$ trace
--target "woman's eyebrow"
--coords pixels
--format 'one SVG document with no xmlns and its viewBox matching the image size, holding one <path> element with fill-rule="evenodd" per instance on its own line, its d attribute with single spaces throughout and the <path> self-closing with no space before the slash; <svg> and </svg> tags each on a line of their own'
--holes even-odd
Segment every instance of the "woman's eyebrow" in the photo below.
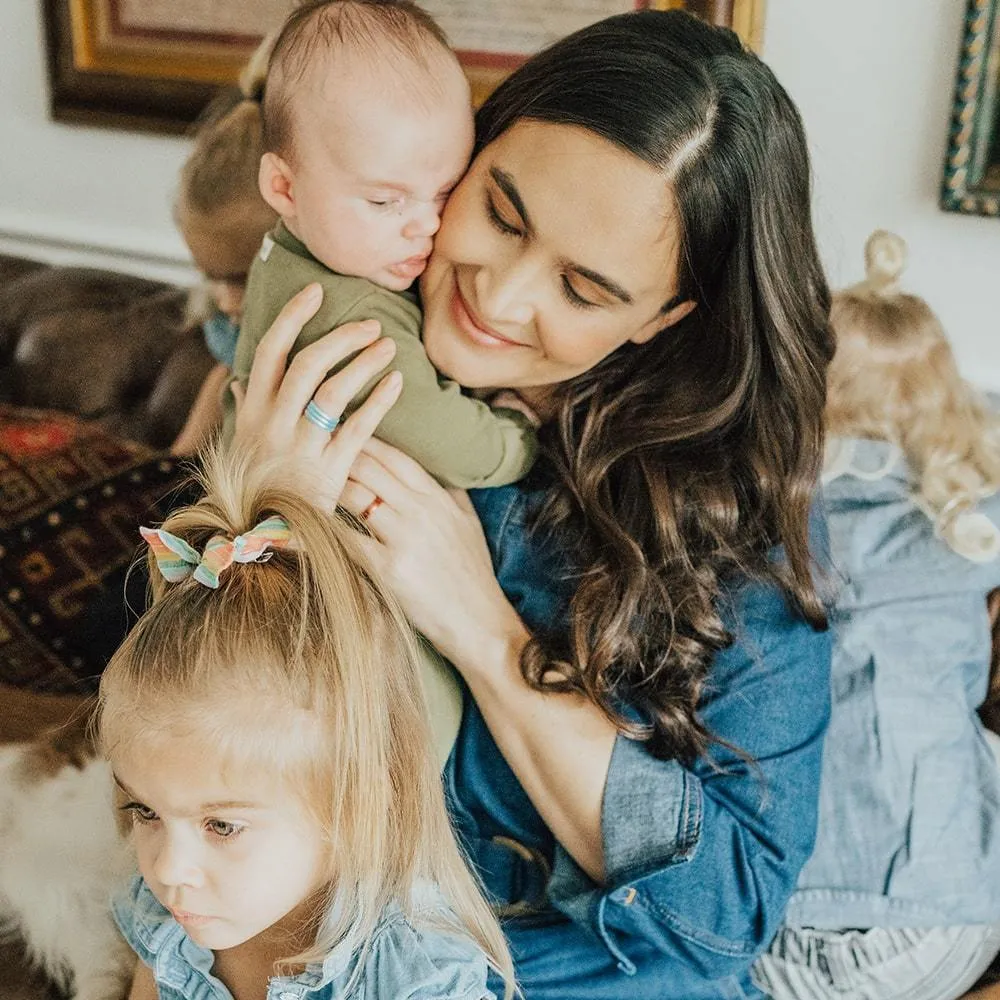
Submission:
<svg viewBox="0 0 1000 1000">
<path fill-rule="evenodd" d="M 564 265 L 568 270 L 572 270 L 582 277 L 603 289 L 626 305 L 631 305 L 634 301 L 632 295 L 617 283 L 603 275 L 579 264 L 569 261 L 563 261 Z"/>
<path fill-rule="evenodd" d="M 527 233 L 533 234 L 534 230 L 525 206 L 512 176 L 494 165 L 489 170 L 490 176 L 507 198 L 521 219 Z M 562 260 L 562 266 L 577 273 L 582 277 L 603 289 L 626 305 L 631 305 L 634 300 L 631 294 L 619 284 L 606 276 L 589 268 L 569 260 Z"/>
<path fill-rule="evenodd" d="M 494 166 L 489 169 L 490 176 L 509 200 L 521 219 L 526 229 L 529 233 L 533 232 L 533 227 L 525 206 L 512 176 L 508 173 Z"/>
</svg>

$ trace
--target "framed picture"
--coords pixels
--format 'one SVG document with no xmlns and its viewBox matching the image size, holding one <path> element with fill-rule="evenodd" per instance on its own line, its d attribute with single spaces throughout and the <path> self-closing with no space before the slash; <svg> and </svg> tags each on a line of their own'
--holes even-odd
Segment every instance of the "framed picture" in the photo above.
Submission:
<svg viewBox="0 0 1000 1000">
<path fill-rule="evenodd" d="M 602 0 L 496 0 L 420 0 L 421 5 L 439 22 L 462 60 L 472 85 L 474 102 L 478 105 L 504 77 L 534 53 L 569 33 L 605 17 L 633 9 L 685 9 L 714 23 L 733 28 L 754 47 L 759 47 L 762 36 L 764 0 Z"/>
<path fill-rule="evenodd" d="M 264 35 L 279 25 L 297 0 L 43 0 L 53 116 L 58 121 L 168 132 L 185 132 L 220 87 L 235 83 L 240 69 Z M 609 15 L 633 9 L 686 9 L 715 23 L 735 28 L 750 45 L 759 46 L 765 0 L 421 0 L 421 5 L 441 23 L 467 70 L 478 103 L 503 77 L 532 54 L 563 35 Z"/>
<path fill-rule="evenodd" d="M 969 0 L 956 85 L 949 146 L 946 158 L 941 199 L 942 208 L 951 211 L 1000 217 L 1000 0 Z"/>
</svg>

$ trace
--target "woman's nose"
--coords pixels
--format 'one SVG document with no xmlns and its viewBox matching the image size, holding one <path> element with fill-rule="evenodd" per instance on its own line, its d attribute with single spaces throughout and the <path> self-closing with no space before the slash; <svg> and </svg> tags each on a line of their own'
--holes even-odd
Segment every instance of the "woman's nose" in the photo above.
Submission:
<svg viewBox="0 0 1000 1000">
<path fill-rule="evenodd" d="M 175 887 L 184 886 L 194 888 L 200 887 L 203 882 L 203 876 L 194 845 L 188 842 L 189 838 L 164 832 L 157 842 L 151 866 L 153 876 L 158 883 L 166 887 Z"/>
<path fill-rule="evenodd" d="M 526 325 L 532 321 L 536 312 L 536 301 L 542 276 L 542 265 L 525 255 L 520 255 L 512 261 L 487 264 L 480 267 L 474 280 L 478 307 L 483 321 L 499 323 L 506 322 Z"/>
</svg>

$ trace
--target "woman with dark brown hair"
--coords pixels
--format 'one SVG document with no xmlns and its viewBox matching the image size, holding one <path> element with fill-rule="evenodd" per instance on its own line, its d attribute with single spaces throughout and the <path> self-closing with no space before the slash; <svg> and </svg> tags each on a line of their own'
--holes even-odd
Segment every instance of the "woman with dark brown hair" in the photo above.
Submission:
<svg viewBox="0 0 1000 1000">
<path fill-rule="evenodd" d="M 486 888 L 503 907 L 520 982 L 528 999 L 757 997 L 749 967 L 774 934 L 814 839 L 823 732 L 828 717 L 830 646 L 810 546 L 810 512 L 821 459 L 825 373 L 831 352 L 828 292 L 812 238 L 808 156 L 798 113 L 770 71 L 731 34 L 677 13 L 643 12 L 613 17 L 573 35 L 531 60 L 496 91 L 479 112 L 476 159 L 448 203 L 422 285 L 425 349 L 438 370 L 465 387 L 512 390 L 540 419 L 544 457 L 526 484 L 463 495 L 446 492 L 408 457 L 372 439 L 343 486 L 343 456 L 354 440 L 349 421 L 332 436 L 301 416 L 310 399 L 334 417 L 348 402 L 337 376 L 323 382 L 339 341 L 358 347 L 367 339 L 348 327 L 301 351 L 283 377 L 288 348 L 319 302 L 309 288 L 287 307 L 259 349 L 236 436 L 257 438 L 265 456 L 283 455 L 310 499 L 346 507 L 369 527 L 371 553 L 416 625 L 456 666 L 464 682 L 466 711 L 444 778 L 455 823 Z"/>
<path fill-rule="evenodd" d="M 829 712 L 830 643 L 814 577 L 809 514 L 821 462 L 825 374 L 831 351 L 828 292 L 813 241 L 807 147 L 798 113 L 772 73 L 731 34 L 676 12 L 645 11 L 609 18 L 554 45 L 513 74 L 479 110 L 476 158 L 447 205 L 421 287 L 426 352 L 438 370 L 465 387 L 512 390 L 540 418 L 543 458 L 524 484 L 469 494 L 449 494 L 406 456 L 373 439 L 346 473 L 365 434 L 354 413 L 332 434 L 302 416 L 310 399 L 332 418 L 342 414 L 363 367 L 365 377 L 391 363 L 392 347 L 363 324 L 346 327 L 303 349 L 284 372 L 294 337 L 320 304 L 316 287 L 294 298 L 261 343 L 240 413 L 237 439 L 255 438 L 263 459 L 282 458 L 292 483 L 313 502 L 342 505 L 368 525 L 370 553 L 416 625 L 453 663 L 464 681 L 464 717 L 443 776 L 452 816 L 473 864 L 502 912 L 526 1000 L 645 1000 L 758 997 L 749 968 L 773 937 L 814 841 L 823 736 Z M 381 406 L 399 386 L 388 378 L 372 398 Z M 353 364 L 327 379 L 331 366 L 361 349 Z"/>
</svg>

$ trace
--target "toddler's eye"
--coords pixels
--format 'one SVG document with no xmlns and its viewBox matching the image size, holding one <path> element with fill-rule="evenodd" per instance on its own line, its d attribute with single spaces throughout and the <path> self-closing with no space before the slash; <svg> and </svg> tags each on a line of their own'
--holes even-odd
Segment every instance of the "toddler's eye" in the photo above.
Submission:
<svg viewBox="0 0 1000 1000">
<path fill-rule="evenodd" d="M 133 821 L 140 823 L 150 823 L 155 822 L 158 818 L 155 812 L 148 807 L 138 802 L 129 802 L 120 807 L 122 812 L 130 814 Z"/>
<path fill-rule="evenodd" d="M 205 822 L 206 828 L 215 836 L 224 840 L 233 838 L 242 832 L 243 826 L 230 822 L 212 819 Z"/>
</svg>

